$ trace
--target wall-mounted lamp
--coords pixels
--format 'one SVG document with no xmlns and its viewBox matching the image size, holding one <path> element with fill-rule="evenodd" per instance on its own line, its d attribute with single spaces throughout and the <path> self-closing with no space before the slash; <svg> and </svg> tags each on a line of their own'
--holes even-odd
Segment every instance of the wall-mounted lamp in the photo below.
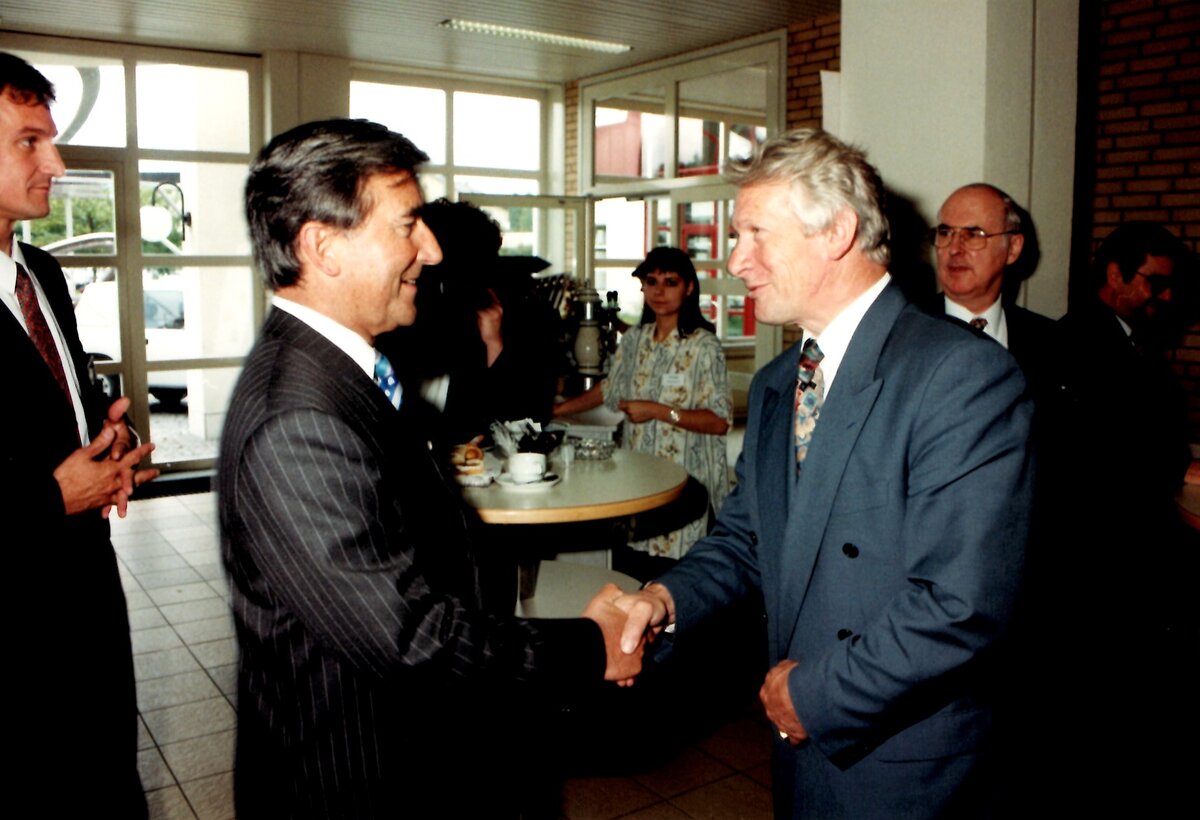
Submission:
<svg viewBox="0 0 1200 820">
<path fill-rule="evenodd" d="M 140 208 L 141 234 L 144 241 L 161 243 L 166 241 L 174 226 L 175 218 L 180 220 L 181 241 L 186 239 L 186 228 L 192 224 L 192 215 L 186 210 L 184 194 L 181 187 L 176 182 L 159 182 L 152 191 L 150 204 Z M 161 189 L 169 186 L 178 193 L 179 202 L 177 206 L 165 194 L 163 198 L 164 204 L 157 204 L 158 193 Z"/>
</svg>

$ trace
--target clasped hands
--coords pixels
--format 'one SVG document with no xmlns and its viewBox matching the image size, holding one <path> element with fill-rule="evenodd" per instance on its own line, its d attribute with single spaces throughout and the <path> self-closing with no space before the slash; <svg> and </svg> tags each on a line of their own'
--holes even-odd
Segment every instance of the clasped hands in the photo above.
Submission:
<svg viewBox="0 0 1200 820">
<path fill-rule="evenodd" d="M 137 470 L 137 466 L 155 447 L 150 442 L 131 448 L 131 436 L 124 419 L 129 406 L 129 399 L 122 396 L 111 405 L 99 433 L 89 444 L 74 451 L 55 469 L 53 475 L 60 487 L 66 513 L 70 515 L 98 508 L 106 519 L 115 507 L 119 518 L 125 516 L 129 499 L 136 487 L 158 476 L 157 469 Z"/>
<path fill-rule="evenodd" d="M 663 586 L 653 584 L 642 591 L 627 593 L 611 583 L 605 585 L 589 603 L 583 614 L 597 623 L 601 628 L 604 637 L 607 659 L 605 680 L 614 681 L 623 686 L 630 686 L 641 671 L 645 646 L 655 638 L 669 622 L 673 614 L 670 597 Z"/>
<path fill-rule="evenodd" d="M 675 619 L 674 601 L 666 587 L 657 583 L 650 583 L 640 591 L 627 593 L 610 582 L 593 598 L 583 614 L 599 623 L 604 635 L 608 663 L 605 678 L 624 686 L 631 685 L 641 670 L 641 661 L 646 644 L 653 641 L 662 630 Z M 760 690 L 760 698 L 767 715 L 782 738 L 793 746 L 798 746 L 808 739 L 808 735 L 795 710 L 788 684 L 789 674 L 800 665 L 795 660 L 785 659 L 776 664 L 767 674 Z"/>
</svg>

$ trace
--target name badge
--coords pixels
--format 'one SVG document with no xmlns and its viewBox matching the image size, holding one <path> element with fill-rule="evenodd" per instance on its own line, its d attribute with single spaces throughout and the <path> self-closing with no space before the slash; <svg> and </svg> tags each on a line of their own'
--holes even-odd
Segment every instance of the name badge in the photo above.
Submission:
<svg viewBox="0 0 1200 820">
<path fill-rule="evenodd" d="M 681 373 L 669 373 L 662 376 L 662 386 L 669 388 L 681 388 L 685 386 L 685 374 Z"/>
</svg>

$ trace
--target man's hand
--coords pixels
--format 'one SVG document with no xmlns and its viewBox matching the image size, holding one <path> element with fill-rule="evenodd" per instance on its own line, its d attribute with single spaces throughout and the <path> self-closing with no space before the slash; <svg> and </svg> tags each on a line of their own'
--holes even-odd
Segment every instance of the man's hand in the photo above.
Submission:
<svg viewBox="0 0 1200 820">
<path fill-rule="evenodd" d="M 638 424 L 653 420 L 665 420 L 667 410 L 666 406 L 657 402 L 640 400 L 626 400 L 618 403 L 618 407 L 632 423 Z"/>
<path fill-rule="evenodd" d="M 128 450 L 131 439 L 130 432 L 125 420 L 130 404 L 130 398 L 121 396 L 110 405 L 101 430 L 112 428 L 115 434 L 109 456 L 114 460 L 120 460 Z"/>
<path fill-rule="evenodd" d="M 105 518 L 115 505 L 119 516 L 124 517 L 129 497 L 137 486 L 157 476 L 158 470 L 135 470 L 137 464 L 155 448 L 151 442 L 128 451 L 119 458 L 102 458 L 103 454 L 115 443 L 116 429 L 107 423 L 88 446 L 77 449 L 55 469 L 53 474 L 60 487 L 66 513 L 70 515 L 99 508 Z"/>
<path fill-rule="evenodd" d="M 795 711 L 788 686 L 788 678 L 791 671 L 800 665 L 795 660 L 786 659 L 780 662 L 767 673 L 764 684 L 760 689 L 760 699 L 765 709 L 768 718 L 775 726 L 777 730 L 792 746 L 798 746 L 809 738 Z"/>
<path fill-rule="evenodd" d="M 601 628 L 604 638 L 606 653 L 606 663 L 605 680 L 615 681 L 624 686 L 630 685 L 634 677 L 641 672 L 644 642 L 640 642 L 632 651 L 626 652 L 622 644 L 622 630 L 626 622 L 626 613 L 614 604 L 624 593 L 616 586 L 610 583 L 605 585 L 589 603 L 585 609 L 583 615 L 595 621 Z"/>
<path fill-rule="evenodd" d="M 621 640 L 621 649 L 627 653 L 632 652 L 645 640 L 652 641 L 663 628 L 674 620 L 674 603 L 667 588 L 655 582 L 638 592 L 625 593 L 615 600 L 614 604 L 628 614 Z"/>
</svg>

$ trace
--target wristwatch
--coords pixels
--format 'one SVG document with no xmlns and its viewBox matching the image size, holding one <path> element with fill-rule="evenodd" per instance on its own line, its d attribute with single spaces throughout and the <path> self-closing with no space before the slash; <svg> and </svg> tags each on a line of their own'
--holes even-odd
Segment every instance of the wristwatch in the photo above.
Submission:
<svg viewBox="0 0 1200 820">
<path fill-rule="evenodd" d="M 675 426 L 679 424 L 681 417 L 678 406 L 672 406 L 669 411 L 668 416 L 669 423 Z"/>
</svg>

